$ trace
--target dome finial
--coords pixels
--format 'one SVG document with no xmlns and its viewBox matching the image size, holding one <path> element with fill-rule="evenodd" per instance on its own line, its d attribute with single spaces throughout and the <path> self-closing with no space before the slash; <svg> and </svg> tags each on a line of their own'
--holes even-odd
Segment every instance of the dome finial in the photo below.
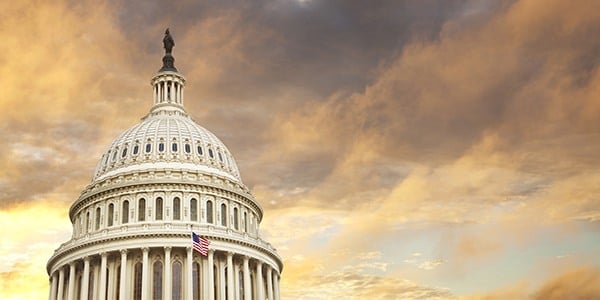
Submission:
<svg viewBox="0 0 600 300">
<path fill-rule="evenodd" d="M 165 32 L 165 36 L 163 39 L 164 48 L 166 52 L 166 54 L 171 54 L 172 48 L 175 46 L 174 41 L 171 35 L 170 34 L 169 28 L 167 28 Z"/>
<path fill-rule="evenodd" d="M 163 57 L 163 65 L 159 72 L 166 71 L 173 71 L 177 72 L 177 70 L 174 65 L 174 58 L 171 53 L 172 53 L 172 48 L 173 48 L 175 44 L 168 27 L 165 32 L 165 35 L 163 39 L 163 45 L 165 50 L 165 54 Z"/>
</svg>

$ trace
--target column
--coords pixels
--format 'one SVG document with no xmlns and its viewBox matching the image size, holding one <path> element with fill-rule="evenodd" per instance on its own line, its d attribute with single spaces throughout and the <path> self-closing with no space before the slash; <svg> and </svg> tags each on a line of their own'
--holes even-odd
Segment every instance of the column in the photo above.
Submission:
<svg viewBox="0 0 600 300">
<path fill-rule="evenodd" d="M 157 102 L 157 88 L 155 84 L 153 84 L 153 99 L 155 105 Z"/>
<path fill-rule="evenodd" d="M 272 270 L 271 266 L 267 266 L 267 274 L 266 278 L 267 282 L 267 292 L 268 298 L 269 300 L 273 300 L 273 293 L 272 274 Z"/>
<path fill-rule="evenodd" d="M 50 293 L 49 300 L 55 300 L 57 299 L 57 295 L 58 279 L 56 273 L 53 273 L 51 277 L 51 289 Z"/>
<path fill-rule="evenodd" d="M 148 300 L 149 298 L 149 284 L 148 279 L 149 281 L 148 266 L 148 258 L 149 248 L 145 247 L 142 249 L 143 253 L 142 275 L 142 287 L 141 296 L 142 300 Z"/>
<path fill-rule="evenodd" d="M 169 98 L 170 98 L 168 86 L 166 81 L 163 82 L 164 87 L 163 85 L 164 93 L 164 97 L 163 97 L 166 102 L 168 102 Z"/>
<path fill-rule="evenodd" d="M 171 299 L 172 297 L 172 289 L 171 268 L 171 247 L 165 247 L 164 249 L 165 255 L 164 274 L 165 278 L 164 280 L 165 284 L 163 285 L 164 289 L 165 300 L 166 299 Z"/>
<path fill-rule="evenodd" d="M 106 299 L 111 300 L 113 300 L 115 296 L 115 284 L 116 264 L 116 260 L 109 264 L 108 272 L 107 277 L 108 293 Z"/>
<path fill-rule="evenodd" d="M 226 288 L 225 269 L 223 260 L 219 259 L 218 263 L 219 283 L 218 281 L 219 289 L 219 299 L 226 299 Z"/>
<path fill-rule="evenodd" d="M 157 102 L 160 103 L 162 102 L 162 95 L 161 84 L 160 82 L 156 84 L 157 89 L 157 93 L 158 97 Z"/>
<path fill-rule="evenodd" d="M 101 255 L 100 275 L 99 294 L 99 299 L 103 300 L 106 299 L 106 286 L 107 282 L 106 278 L 107 274 L 106 275 L 107 261 L 107 252 L 103 252 L 99 255 Z"/>
<path fill-rule="evenodd" d="M 227 252 L 227 299 L 229 299 L 233 300 L 234 299 L 234 295 L 235 287 L 234 289 L 233 262 L 233 253 L 231 252 Z"/>
<path fill-rule="evenodd" d="M 87 299 L 88 292 L 89 286 L 89 274 L 90 262 L 90 258 L 86 256 L 86 257 L 83 258 L 84 263 L 84 267 L 82 277 L 81 289 L 80 294 L 80 299 Z"/>
<path fill-rule="evenodd" d="M 234 277 L 233 275 L 234 281 L 234 300 L 241 300 L 240 295 L 241 288 L 240 283 L 240 270 L 239 265 L 235 264 L 234 265 L 234 271 L 233 269 Z"/>
<path fill-rule="evenodd" d="M 59 276 L 58 287 L 57 298 L 58 300 L 62 300 L 64 299 L 63 295 L 64 291 L 64 269 L 61 267 L 59 270 Z"/>
<path fill-rule="evenodd" d="M 257 262 L 256 272 L 257 298 L 262 300 L 265 298 L 264 295 L 264 290 L 263 286 L 264 286 L 263 282 L 262 269 L 262 262 L 260 261 Z"/>
<path fill-rule="evenodd" d="M 119 294 L 119 299 L 122 300 L 127 299 L 127 289 L 128 283 L 126 275 L 127 273 L 126 268 L 127 270 L 127 251 L 126 249 L 122 249 L 121 251 L 120 249 L 121 257 L 120 273 Z"/>
<path fill-rule="evenodd" d="M 208 298 L 209 300 L 213 300 L 215 299 L 214 294 L 214 270 L 213 265 L 214 267 L 214 260 L 213 262 L 214 256 L 214 250 L 210 249 L 209 248 L 208 259 L 208 293 L 209 297 Z"/>
<path fill-rule="evenodd" d="M 203 259 L 201 260 L 202 266 L 202 291 L 203 291 L 201 300 L 202 299 L 208 299 L 208 263 L 207 259 Z"/>
<path fill-rule="evenodd" d="M 185 289 L 186 293 L 186 299 L 192 299 L 193 294 L 192 291 L 193 286 L 192 281 L 192 273 L 193 255 L 191 246 L 186 248 L 187 252 L 186 277 L 185 275 L 186 281 Z"/>
<path fill-rule="evenodd" d="M 74 296 L 75 290 L 74 292 L 75 282 L 75 262 L 71 262 L 70 264 L 69 275 L 68 289 L 67 298 L 69 300 L 74 300 Z"/>
<path fill-rule="evenodd" d="M 178 98 L 179 104 L 183 105 L 182 100 L 182 85 L 180 82 L 178 85 Z"/>
<path fill-rule="evenodd" d="M 280 300 L 280 296 L 279 283 L 280 277 L 278 273 L 276 272 L 273 274 L 274 278 L 273 277 L 274 285 L 274 294 L 275 300 Z"/>
<path fill-rule="evenodd" d="M 244 300 L 251 300 L 251 284 L 250 280 L 249 263 L 249 257 L 245 256 L 244 255 L 243 264 L 243 274 L 244 294 Z"/>
</svg>

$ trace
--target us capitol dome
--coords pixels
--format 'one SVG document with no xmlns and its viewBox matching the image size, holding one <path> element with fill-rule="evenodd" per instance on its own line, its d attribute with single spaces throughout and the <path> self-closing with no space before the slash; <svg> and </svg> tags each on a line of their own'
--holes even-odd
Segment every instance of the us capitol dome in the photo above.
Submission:
<svg viewBox="0 0 600 300">
<path fill-rule="evenodd" d="M 212 133 L 195 122 L 184 109 L 184 93 L 185 79 L 174 66 L 174 59 L 171 53 L 174 43 L 167 28 L 163 42 L 165 50 L 162 69 L 151 79 L 153 106 L 140 123 L 127 130 L 114 140 L 98 162 L 92 181 L 70 207 L 69 215 L 73 228 L 72 238 L 57 249 L 47 263 L 47 269 L 50 279 L 50 300 L 74 300 L 79 299 L 98 300 L 213 299 L 242 300 L 261 299 L 280 300 L 279 285 L 283 264 L 274 247 L 259 236 L 259 225 L 263 216 L 263 210 L 241 179 L 234 157 L 222 141 Z"/>
</svg>

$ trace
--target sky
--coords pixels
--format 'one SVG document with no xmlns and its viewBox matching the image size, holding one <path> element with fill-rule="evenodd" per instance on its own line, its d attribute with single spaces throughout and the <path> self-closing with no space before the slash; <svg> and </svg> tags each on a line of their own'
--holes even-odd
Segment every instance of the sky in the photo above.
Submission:
<svg viewBox="0 0 600 300">
<path fill-rule="evenodd" d="M 235 156 L 244 181 L 265 210 L 260 234 L 277 248 L 284 261 L 281 289 L 283 299 L 580 299 L 600 299 L 600 1 L 525 0 L 351 1 L 332 0 L 210 1 L 39 1 L 0 1 L 0 253 L 0 299 L 47 299 L 49 287 L 45 266 L 54 249 L 71 237 L 68 209 L 91 179 L 95 166 L 110 142 L 148 112 L 153 101 L 150 80 L 161 66 L 163 32 L 169 26 L 175 41 L 175 65 L 187 79 L 185 107 L 195 120 L 221 138 Z"/>
</svg>

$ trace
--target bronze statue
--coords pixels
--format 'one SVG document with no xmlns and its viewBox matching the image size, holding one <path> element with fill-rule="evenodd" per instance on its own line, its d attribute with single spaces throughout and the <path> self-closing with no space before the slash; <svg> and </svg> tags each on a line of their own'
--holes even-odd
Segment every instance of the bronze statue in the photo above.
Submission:
<svg viewBox="0 0 600 300">
<path fill-rule="evenodd" d="M 175 44 L 173 39 L 171 35 L 170 36 L 169 28 L 167 28 L 165 32 L 165 36 L 163 39 L 164 48 L 165 50 L 167 55 L 170 54 L 171 54 L 172 48 L 173 48 Z"/>
</svg>

